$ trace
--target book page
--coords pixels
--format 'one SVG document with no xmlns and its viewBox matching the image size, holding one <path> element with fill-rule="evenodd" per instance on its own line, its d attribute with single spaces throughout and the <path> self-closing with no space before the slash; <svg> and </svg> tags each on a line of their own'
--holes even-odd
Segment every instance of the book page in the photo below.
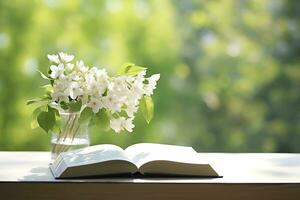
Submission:
<svg viewBox="0 0 300 200">
<path fill-rule="evenodd" d="M 138 168 L 145 164 L 152 161 L 161 160 L 178 162 L 185 163 L 193 163 L 197 164 L 200 163 L 198 157 L 197 152 L 191 147 L 180 146 L 172 145 L 159 144 L 149 143 L 139 143 L 141 144 L 136 144 L 128 147 L 125 150 L 126 153 L 131 160 Z"/>
<path fill-rule="evenodd" d="M 73 166 L 85 165 L 90 164 L 103 162 L 113 160 L 124 160 L 130 162 L 130 159 L 126 155 L 123 149 L 115 145 L 108 144 L 105 144 L 101 145 L 97 145 L 84 148 L 68 152 L 65 152 L 59 155 L 63 157 L 64 161 L 68 167 Z"/>
</svg>

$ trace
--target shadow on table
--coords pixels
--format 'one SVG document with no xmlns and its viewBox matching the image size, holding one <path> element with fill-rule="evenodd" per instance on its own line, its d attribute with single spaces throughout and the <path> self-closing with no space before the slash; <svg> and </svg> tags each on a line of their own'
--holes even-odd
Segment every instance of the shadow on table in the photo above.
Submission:
<svg viewBox="0 0 300 200">
<path fill-rule="evenodd" d="M 19 181 L 50 181 L 54 180 L 54 178 L 49 168 L 50 167 L 36 167 L 31 169 L 29 174 L 19 179 Z"/>
<path fill-rule="evenodd" d="M 291 168 L 296 168 L 298 169 L 300 166 L 300 159 L 298 159 L 298 157 L 291 155 L 286 155 L 286 156 L 278 158 L 274 158 L 266 159 L 270 164 L 271 168 L 262 170 L 263 173 L 271 175 L 278 177 L 287 177 L 291 176 L 296 173 L 297 173 L 297 170 L 293 171 Z M 287 170 L 282 170 L 285 169 Z"/>
<path fill-rule="evenodd" d="M 295 167 L 300 166 L 300 159 L 299 159 L 294 156 L 288 156 L 284 158 L 278 158 L 270 159 L 270 161 L 274 163 L 276 165 L 278 165 L 284 167 Z"/>
</svg>

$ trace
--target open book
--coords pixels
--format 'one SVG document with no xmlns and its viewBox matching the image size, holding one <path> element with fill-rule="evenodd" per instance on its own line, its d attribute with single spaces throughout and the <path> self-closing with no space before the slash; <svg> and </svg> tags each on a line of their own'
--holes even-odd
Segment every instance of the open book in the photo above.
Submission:
<svg viewBox="0 0 300 200">
<path fill-rule="evenodd" d="M 50 167 L 55 178 L 89 177 L 108 175 L 129 174 L 152 175 L 166 175 L 189 176 L 208 176 L 217 177 L 219 176 L 215 170 L 207 163 L 203 162 L 195 150 L 191 147 L 146 143 L 141 143 L 130 146 L 124 150 L 118 146 L 109 144 L 97 145 L 84 148 L 68 152 L 61 153 Z"/>
</svg>

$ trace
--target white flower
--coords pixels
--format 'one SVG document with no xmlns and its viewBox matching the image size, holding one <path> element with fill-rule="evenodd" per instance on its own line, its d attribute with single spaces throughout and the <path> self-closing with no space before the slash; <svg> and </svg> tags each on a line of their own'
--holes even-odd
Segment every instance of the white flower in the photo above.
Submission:
<svg viewBox="0 0 300 200">
<path fill-rule="evenodd" d="M 95 67 L 93 67 L 87 72 L 85 78 L 87 85 L 87 93 L 93 95 L 102 96 L 102 95 L 106 90 L 108 86 L 109 80 L 108 80 L 109 78 L 107 74 L 106 70 L 99 69 Z"/>
<path fill-rule="evenodd" d="M 97 96 L 98 95 L 99 97 L 98 92 L 98 84 L 95 79 L 94 75 L 90 73 L 88 73 L 85 78 L 86 80 L 86 93 L 93 96 Z"/>
<path fill-rule="evenodd" d="M 74 56 L 72 55 L 67 54 L 62 52 L 59 53 L 60 59 L 64 62 L 71 62 L 74 58 Z"/>
<path fill-rule="evenodd" d="M 57 64 L 61 63 L 60 62 L 58 55 L 54 55 L 56 54 L 52 55 L 48 54 L 47 56 L 49 60 L 49 61 L 53 62 Z"/>
<path fill-rule="evenodd" d="M 120 76 L 113 79 L 113 84 L 111 85 L 112 87 L 111 89 L 115 91 L 117 91 L 123 93 L 127 91 L 129 85 L 127 79 L 129 79 L 125 76 Z"/>
<path fill-rule="evenodd" d="M 68 103 L 66 102 L 70 102 L 69 101 L 68 95 L 67 95 L 63 92 L 57 91 L 59 92 L 56 92 L 52 93 L 52 99 L 53 101 L 62 102 L 62 101 Z"/>
<path fill-rule="evenodd" d="M 83 81 L 83 78 L 80 74 L 73 72 L 72 73 L 68 75 L 68 77 L 71 81 L 75 81 L 79 82 Z"/>
<path fill-rule="evenodd" d="M 91 99 L 87 104 L 88 107 L 92 108 L 92 110 L 95 114 L 96 113 L 102 108 L 103 108 L 103 104 L 99 99 L 95 98 L 91 98 Z"/>
<path fill-rule="evenodd" d="M 138 82 L 143 83 L 145 79 L 144 77 L 146 74 L 146 70 L 142 71 L 139 73 L 138 74 L 135 78 L 135 81 Z"/>
<path fill-rule="evenodd" d="M 144 90 L 144 84 L 140 82 L 135 81 L 132 85 L 131 90 L 133 94 L 131 95 L 136 96 L 142 97 L 141 96 L 145 93 Z"/>
<path fill-rule="evenodd" d="M 66 76 L 63 74 L 57 79 L 55 79 L 53 87 L 53 91 L 52 96 L 53 101 L 57 101 L 61 102 L 62 101 L 69 102 L 70 88 L 70 84 L 72 83 L 68 76 Z"/>
<path fill-rule="evenodd" d="M 118 133 L 123 130 L 125 129 L 126 130 L 129 132 L 133 132 L 132 131 L 134 127 L 134 124 L 131 122 L 133 122 L 133 118 L 129 118 L 127 119 L 124 117 L 120 117 L 118 118 L 114 118 L 110 120 L 110 126 L 114 131 Z"/>
<path fill-rule="evenodd" d="M 120 97 L 110 93 L 108 95 L 103 97 L 103 103 L 106 108 L 110 109 L 113 113 L 116 112 L 120 112 L 121 110 L 122 105 L 120 102 L 119 103 Z"/>
<path fill-rule="evenodd" d="M 64 73 L 64 66 L 61 62 L 58 66 L 54 65 L 51 65 L 50 68 L 51 72 L 50 77 L 54 79 L 58 78 L 58 77 Z"/>
<path fill-rule="evenodd" d="M 81 100 L 82 104 L 83 105 L 87 105 L 89 98 L 88 100 L 88 95 L 87 94 L 83 94 L 83 95 L 78 96 L 78 100 Z"/>
<path fill-rule="evenodd" d="M 122 123 L 124 124 L 122 124 L 125 129 L 129 132 L 132 132 L 133 128 L 135 127 L 133 123 L 133 118 L 128 118 L 128 120 L 127 118 L 125 122 Z"/>
<path fill-rule="evenodd" d="M 160 78 L 160 74 L 154 74 L 149 78 L 150 80 L 151 81 L 157 82 Z"/>
<path fill-rule="evenodd" d="M 86 92 L 90 95 L 94 95 L 96 94 L 98 90 L 98 86 L 96 81 L 90 78 L 90 79 L 87 80 L 87 89 L 86 87 L 87 91 Z"/>
<path fill-rule="evenodd" d="M 81 60 L 79 61 L 77 61 L 76 64 L 77 69 L 82 73 L 86 73 L 88 71 L 88 67 L 85 66 L 83 61 Z"/>
<path fill-rule="evenodd" d="M 147 78 L 148 82 L 148 84 L 144 86 L 145 94 L 148 96 L 153 95 L 153 91 L 156 87 L 157 81 L 159 80 L 160 76 L 160 74 L 155 74 L 151 76 L 152 77 Z"/>
<path fill-rule="evenodd" d="M 73 99 L 75 99 L 79 96 L 83 94 L 83 91 L 80 87 L 78 83 L 79 82 L 72 82 L 70 85 L 70 97 Z"/>
<path fill-rule="evenodd" d="M 96 67 L 92 67 L 90 70 L 90 72 L 92 72 L 95 76 L 97 78 L 101 78 L 105 77 L 103 78 L 108 78 L 107 71 L 105 69 L 101 69 Z"/>
<path fill-rule="evenodd" d="M 128 104 L 125 110 L 127 115 L 130 117 L 133 117 L 135 112 L 137 112 L 138 108 L 138 106 L 136 106 L 136 104 L 131 103 L 133 104 Z"/>
<path fill-rule="evenodd" d="M 123 130 L 123 125 L 122 127 L 123 121 L 126 119 L 123 117 L 119 117 L 121 118 L 116 118 L 116 119 L 114 118 L 110 120 L 110 126 L 114 131 L 118 133 L 122 130 Z"/>
<path fill-rule="evenodd" d="M 67 63 L 66 66 L 66 70 L 71 71 L 73 70 L 74 66 L 75 65 L 71 63 Z"/>
</svg>

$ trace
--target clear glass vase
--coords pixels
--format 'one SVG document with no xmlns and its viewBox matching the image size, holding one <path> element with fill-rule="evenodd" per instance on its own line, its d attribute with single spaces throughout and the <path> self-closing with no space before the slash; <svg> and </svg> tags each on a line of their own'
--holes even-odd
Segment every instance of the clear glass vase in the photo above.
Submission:
<svg viewBox="0 0 300 200">
<path fill-rule="evenodd" d="M 60 132 L 52 132 L 51 143 L 52 143 L 51 162 L 52 163 L 57 157 L 60 153 L 80 148 L 89 146 L 90 144 L 89 129 L 89 122 L 79 123 L 80 112 L 60 112 L 61 121 L 60 128 Z"/>
</svg>

